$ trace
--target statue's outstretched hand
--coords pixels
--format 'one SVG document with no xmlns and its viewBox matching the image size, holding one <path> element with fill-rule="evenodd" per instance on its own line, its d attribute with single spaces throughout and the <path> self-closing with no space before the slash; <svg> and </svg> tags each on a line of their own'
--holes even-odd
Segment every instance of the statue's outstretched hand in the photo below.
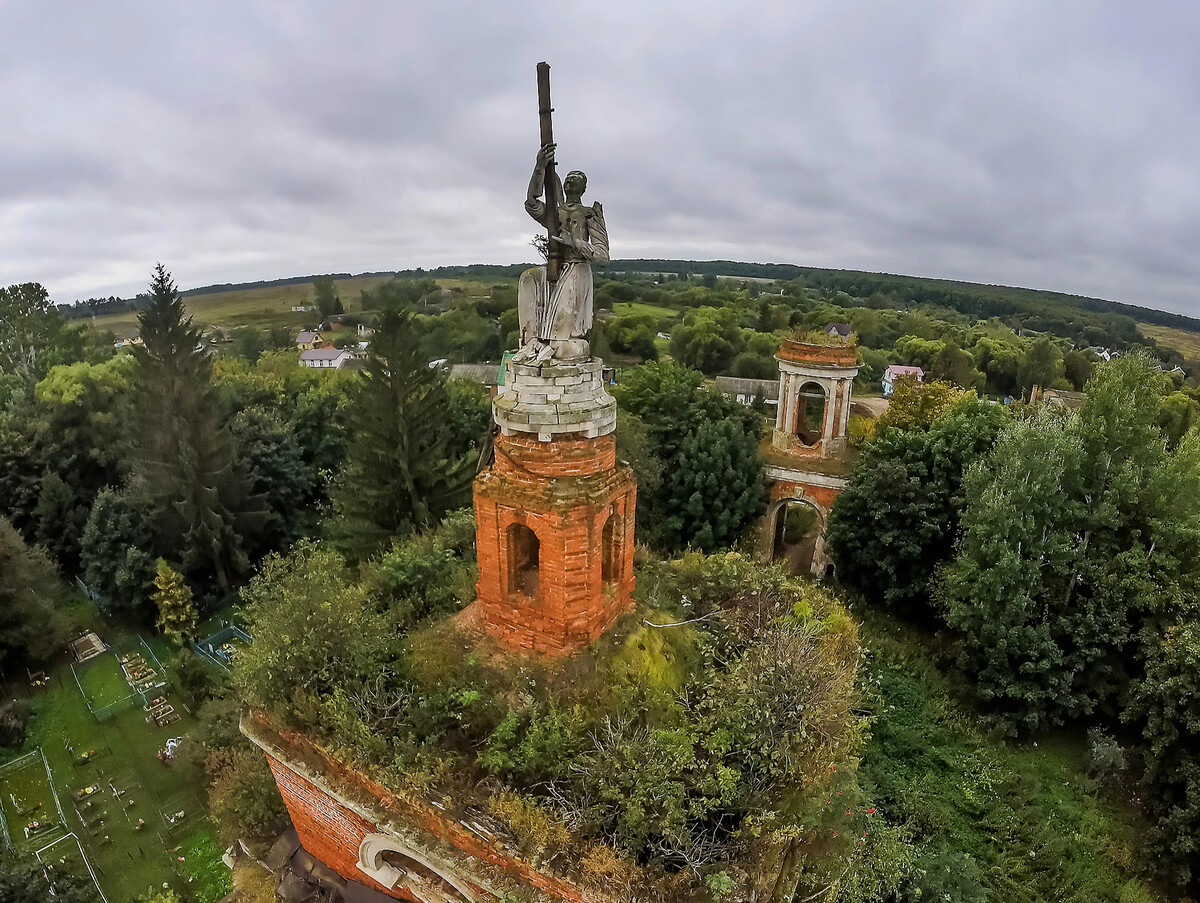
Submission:
<svg viewBox="0 0 1200 903">
<path fill-rule="evenodd" d="M 537 166 L 541 169 L 545 169 L 549 164 L 554 163 L 554 157 L 556 144 L 552 143 L 541 146 L 537 156 Z"/>
</svg>

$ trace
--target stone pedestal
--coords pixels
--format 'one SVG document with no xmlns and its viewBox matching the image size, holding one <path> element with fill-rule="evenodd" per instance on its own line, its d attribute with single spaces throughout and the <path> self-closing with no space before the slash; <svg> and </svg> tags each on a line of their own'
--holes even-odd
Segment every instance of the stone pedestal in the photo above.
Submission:
<svg viewBox="0 0 1200 903">
<path fill-rule="evenodd" d="M 494 401 L 494 414 L 502 433 L 496 439 L 494 464 L 477 478 L 474 486 L 479 574 L 478 603 L 484 627 L 501 645 L 563 655 L 593 642 L 632 604 L 634 525 L 636 485 L 631 468 L 615 460 L 615 402 L 603 389 L 600 360 L 574 364 L 552 362 L 542 366 L 509 364 L 505 392 Z"/>
<path fill-rule="evenodd" d="M 520 433 L 533 434 L 546 443 L 560 436 L 576 434 L 589 438 L 596 438 L 614 432 L 616 424 L 616 402 L 605 390 L 602 377 L 603 362 L 598 359 L 575 363 L 552 361 L 542 365 L 509 363 L 506 378 L 506 391 L 494 400 L 494 415 L 503 435 L 508 436 Z"/>
</svg>

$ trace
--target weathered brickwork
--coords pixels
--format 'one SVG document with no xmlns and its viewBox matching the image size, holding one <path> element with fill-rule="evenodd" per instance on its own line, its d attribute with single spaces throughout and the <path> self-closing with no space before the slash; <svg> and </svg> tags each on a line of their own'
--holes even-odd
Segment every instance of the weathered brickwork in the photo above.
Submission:
<svg viewBox="0 0 1200 903">
<path fill-rule="evenodd" d="M 779 479 L 772 482 L 770 486 L 770 493 L 772 501 L 784 499 L 803 497 L 809 499 L 826 512 L 830 510 L 834 501 L 842 489 L 842 486 L 824 486 L 807 483 L 801 480 L 793 481 Z"/>
<path fill-rule="evenodd" d="M 841 368 L 858 368 L 857 347 L 850 344 L 838 344 L 834 345 L 812 344 L 789 340 L 785 341 L 776 355 L 778 359 L 819 367 L 841 369 Z"/>
<path fill-rule="evenodd" d="M 366 885 L 395 898 L 424 903 L 403 891 L 394 892 L 370 878 L 357 867 L 359 847 L 365 837 L 379 831 L 378 827 L 340 803 L 330 795 L 298 775 L 285 763 L 268 754 L 267 760 L 301 843 L 307 851 L 344 877 Z"/>
<path fill-rule="evenodd" d="M 356 881 L 396 899 L 422 903 L 441 903 L 446 897 L 433 892 L 425 898 L 411 889 L 389 889 L 359 869 L 359 848 L 369 835 L 394 836 L 398 847 L 418 852 L 463 893 L 448 896 L 485 903 L 502 899 L 499 880 L 515 881 L 566 903 L 600 903 L 606 899 L 535 867 L 504 840 L 469 818 L 459 820 L 428 803 L 402 798 L 345 763 L 337 761 L 299 734 L 277 732 L 263 716 L 252 714 L 242 722 L 242 732 L 263 749 L 300 840 L 306 850 L 348 880 Z"/>
<path fill-rule="evenodd" d="M 507 647 L 553 654 L 568 654 L 596 640 L 632 603 L 636 484 L 630 467 L 616 461 L 613 436 L 590 439 L 572 436 L 546 443 L 528 435 L 497 436 L 495 465 L 477 478 L 474 489 L 479 575 L 477 594 L 482 622 L 491 636 Z M 536 546 L 536 563 L 525 576 L 517 573 L 532 555 L 528 548 Z M 536 540 L 519 540 L 517 528 L 526 528 Z"/>
</svg>

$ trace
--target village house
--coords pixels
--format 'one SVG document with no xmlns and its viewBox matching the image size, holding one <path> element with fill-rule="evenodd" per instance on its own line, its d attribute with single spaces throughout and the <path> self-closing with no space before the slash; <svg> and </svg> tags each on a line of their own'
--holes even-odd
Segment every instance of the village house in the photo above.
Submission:
<svg viewBox="0 0 1200 903">
<path fill-rule="evenodd" d="M 302 352 L 325 347 L 327 344 L 318 331 L 300 331 L 296 342 L 297 346 Z"/>
<path fill-rule="evenodd" d="M 824 331 L 829 335 L 833 336 L 837 336 L 844 339 L 849 339 L 853 333 L 853 329 L 849 324 L 837 322 L 832 322 L 827 324 Z"/>
<path fill-rule="evenodd" d="M 882 378 L 882 391 L 884 397 L 890 397 L 893 393 L 896 382 L 902 379 L 909 379 L 919 383 L 923 382 L 924 372 L 922 368 L 915 366 L 893 365 L 886 369 Z"/>
<path fill-rule="evenodd" d="M 742 405 L 751 406 L 757 399 L 770 408 L 777 406 L 779 395 L 779 379 L 766 380 L 720 376 L 715 381 L 717 390 L 728 397 L 732 398 Z"/>
<path fill-rule="evenodd" d="M 303 366 L 316 369 L 342 369 L 354 359 L 353 353 L 347 350 L 328 347 L 321 347 L 303 351 L 300 356 L 300 361 Z"/>
</svg>

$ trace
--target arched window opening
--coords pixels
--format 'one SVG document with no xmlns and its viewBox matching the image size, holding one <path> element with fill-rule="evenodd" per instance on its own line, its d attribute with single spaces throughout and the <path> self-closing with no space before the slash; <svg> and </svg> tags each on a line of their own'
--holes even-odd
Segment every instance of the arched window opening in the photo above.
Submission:
<svg viewBox="0 0 1200 903">
<path fill-rule="evenodd" d="M 406 891 L 418 899 L 443 901 L 447 903 L 474 903 L 476 897 L 451 874 L 445 873 L 418 852 L 408 849 L 393 839 L 381 834 L 372 834 L 364 838 L 359 850 L 358 868 L 386 888 Z"/>
<path fill-rule="evenodd" d="M 822 439 L 824 430 L 826 400 L 826 394 L 820 385 L 810 382 L 802 386 L 799 392 L 796 422 L 797 436 L 807 445 L 814 445 Z"/>
<path fill-rule="evenodd" d="M 619 540 L 622 534 L 622 519 L 614 510 L 608 518 L 602 532 L 602 583 L 608 585 L 615 582 L 621 573 L 621 554 Z"/>
<path fill-rule="evenodd" d="M 507 530 L 509 566 L 508 594 L 520 594 L 537 599 L 539 591 L 539 555 L 540 543 L 533 530 L 522 524 L 511 524 Z"/>
<path fill-rule="evenodd" d="M 816 544 L 822 529 L 821 517 L 816 508 L 806 502 L 798 500 L 784 500 L 776 509 L 773 533 L 772 560 L 778 562 L 788 573 L 796 575 L 810 575 L 816 548 Z"/>
</svg>

